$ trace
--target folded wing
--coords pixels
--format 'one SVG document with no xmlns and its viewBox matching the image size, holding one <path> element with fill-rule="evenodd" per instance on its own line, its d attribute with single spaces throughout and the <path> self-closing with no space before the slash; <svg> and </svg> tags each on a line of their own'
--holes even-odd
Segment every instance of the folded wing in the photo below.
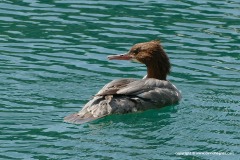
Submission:
<svg viewBox="0 0 240 160">
<path fill-rule="evenodd" d="M 83 123 L 97 119 L 105 116 L 111 114 L 122 114 L 132 112 L 140 111 L 153 108 L 157 108 L 177 103 L 181 99 L 181 95 L 175 86 L 168 81 L 164 81 L 150 78 L 144 79 L 139 80 L 133 79 L 123 79 L 115 80 L 111 82 L 106 85 L 96 94 L 94 98 L 85 105 L 82 110 L 77 113 L 67 116 L 64 120 L 71 123 Z"/>
</svg>

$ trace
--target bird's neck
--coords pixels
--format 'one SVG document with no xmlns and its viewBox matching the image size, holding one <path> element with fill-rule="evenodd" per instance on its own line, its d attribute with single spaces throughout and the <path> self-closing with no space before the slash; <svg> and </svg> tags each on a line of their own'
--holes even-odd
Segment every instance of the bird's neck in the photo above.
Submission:
<svg viewBox="0 0 240 160">
<path fill-rule="evenodd" d="M 147 65 L 147 77 L 145 78 L 153 78 L 161 80 L 166 80 L 167 75 L 166 71 L 164 71 L 160 64 L 156 62 L 154 63 L 154 62 Z"/>
</svg>

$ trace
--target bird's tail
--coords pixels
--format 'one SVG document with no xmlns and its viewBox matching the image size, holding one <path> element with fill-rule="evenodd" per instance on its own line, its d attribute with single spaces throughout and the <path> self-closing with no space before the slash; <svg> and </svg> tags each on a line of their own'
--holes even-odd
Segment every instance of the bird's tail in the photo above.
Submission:
<svg viewBox="0 0 240 160">
<path fill-rule="evenodd" d="M 72 114 L 67 116 L 64 118 L 64 122 L 72 123 L 77 124 L 81 124 L 98 119 L 103 117 L 111 113 L 112 108 L 110 107 L 109 102 L 111 99 L 107 97 L 101 96 L 96 96 L 85 105 L 82 110 L 77 113 Z"/>
<path fill-rule="evenodd" d="M 67 116 L 64 118 L 64 122 L 77 124 L 81 124 L 95 120 L 99 118 L 102 118 L 100 117 L 95 117 L 91 114 L 86 115 L 82 116 L 81 116 L 77 113 L 73 113 L 75 114 L 71 114 Z"/>
</svg>

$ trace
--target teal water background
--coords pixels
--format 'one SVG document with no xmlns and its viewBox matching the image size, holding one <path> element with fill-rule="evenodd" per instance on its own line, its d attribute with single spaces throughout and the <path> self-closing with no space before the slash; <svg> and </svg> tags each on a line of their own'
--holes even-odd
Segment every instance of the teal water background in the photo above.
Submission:
<svg viewBox="0 0 240 160">
<path fill-rule="evenodd" d="M 0 147 L 0 159 L 53 160 L 66 159 L 70 160 L 81 159 L 119 159 L 123 160 L 136 159 L 142 160 L 163 159 L 217 159 L 239 159 L 240 155 L 240 55 L 240 0 L 137 0 L 119 1 L 115 0 L 105 1 L 90 0 L 86 1 L 76 0 L 1 0 L 0 5 Z M 183 98 L 180 104 L 161 109 L 126 115 L 113 115 L 94 122 L 82 125 L 67 124 L 63 122 L 63 117 L 71 113 L 76 112 L 105 84 L 114 79 L 121 78 L 142 78 L 146 73 L 146 68 L 141 64 L 124 61 L 107 61 L 107 55 L 124 53 L 135 43 L 149 41 L 156 39 L 160 39 L 171 60 L 172 66 L 172 74 L 167 78 L 181 90 Z M 186 152 L 197 152 L 191 155 L 180 155 Z M 214 152 L 228 155 L 213 155 Z"/>
</svg>

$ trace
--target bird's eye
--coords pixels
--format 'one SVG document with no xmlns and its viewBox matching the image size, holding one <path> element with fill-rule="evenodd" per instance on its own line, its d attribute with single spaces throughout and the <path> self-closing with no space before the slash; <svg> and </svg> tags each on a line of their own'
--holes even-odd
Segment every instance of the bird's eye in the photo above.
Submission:
<svg viewBox="0 0 240 160">
<path fill-rule="evenodd" d="M 137 48 L 133 50 L 134 55 L 135 54 L 138 54 L 140 50 L 141 49 Z"/>
</svg>

